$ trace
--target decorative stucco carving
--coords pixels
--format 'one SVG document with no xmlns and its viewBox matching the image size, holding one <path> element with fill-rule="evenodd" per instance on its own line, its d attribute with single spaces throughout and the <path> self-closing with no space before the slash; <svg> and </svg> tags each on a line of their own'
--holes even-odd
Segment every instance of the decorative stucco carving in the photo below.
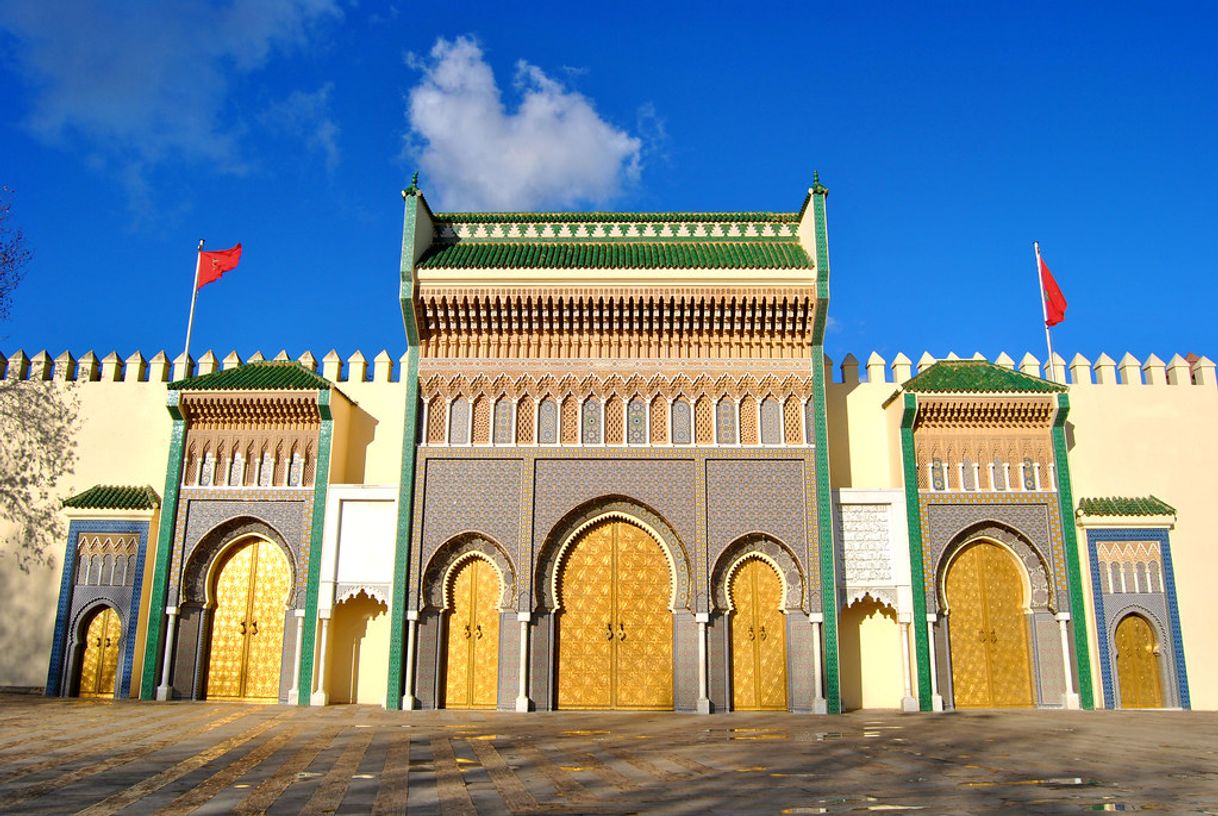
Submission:
<svg viewBox="0 0 1218 816">
<path fill-rule="evenodd" d="M 777 569 L 783 580 L 785 590 L 784 607 L 788 610 L 801 610 L 806 612 L 804 580 L 803 573 L 795 556 L 788 548 L 764 533 L 755 532 L 743 536 L 725 548 L 716 561 L 711 573 L 711 584 L 715 609 L 721 611 L 730 609 L 734 606 L 730 597 L 730 580 L 739 564 L 748 558 L 758 556 Z"/>
<path fill-rule="evenodd" d="M 430 557 L 422 574 L 422 585 L 420 594 L 427 608 L 438 610 L 449 608 L 446 584 L 455 566 L 471 557 L 483 557 L 493 565 L 500 577 L 502 588 L 498 608 L 511 610 L 516 596 L 516 570 L 510 554 L 501 546 L 484 535 L 474 532 L 469 532 L 457 536 L 446 542 Z"/>
</svg>

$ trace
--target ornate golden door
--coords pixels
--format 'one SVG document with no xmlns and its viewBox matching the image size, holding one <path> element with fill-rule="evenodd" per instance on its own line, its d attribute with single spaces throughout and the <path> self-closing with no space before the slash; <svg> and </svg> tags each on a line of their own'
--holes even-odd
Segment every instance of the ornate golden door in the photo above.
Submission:
<svg viewBox="0 0 1218 816">
<path fill-rule="evenodd" d="M 1154 632 L 1148 621 L 1140 615 L 1133 614 L 1126 617 L 1118 624 L 1115 635 L 1116 647 L 1116 656 L 1121 708 L 1159 708 L 1164 707 L 1157 644 Z"/>
<path fill-rule="evenodd" d="M 79 696 L 85 698 L 112 698 L 115 692 L 121 630 L 121 622 L 116 611 L 106 605 L 93 616 L 87 628 L 85 643 L 80 672 Z"/>
<path fill-rule="evenodd" d="M 208 699 L 240 699 L 256 701 L 277 701 L 279 693 L 286 602 L 291 586 L 291 571 L 286 557 L 278 546 L 270 542 L 255 540 L 238 546 L 225 555 L 215 580 L 215 609 L 213 617 L 207 691 Z"/>
<path fill-rule="evenodd" d="M 497 700 L 498 674 L 499 622 L 498 602 L 502 591 L 499 579 L 492 565 L 482 558 L 474 557 L 461 566 L 452 580 L 451 597 L 452 606 L 448 620 L 445 704 L 446 708 L 495 708 Z"/>
<path fill-rule="evenodd" d="M 1014 558 L 998 545 L 981 542 L 967 546 L 955 559 L 947 574 L 946 591 L 950 614 L 950 636 L 953 688 L 956 707 L 1016 707 L 1033 705 L 1026 615 L 1023 610 L 1023 582 L 1019 567 Z"/>
<path fill-rule="evenodd" d="M 731 621 L 733 710 L 785 710 L 787 706 L 787 681 L 785 627 L 785 616 L 781 609 L 783 601 L 782 583 L 774 569 L 759 558 L 750 558 L 741 565 L 732 578 L 730 589 L 734 610 Z"/>
<path fill-rule="evenodd" d="M 573 544 L 562 566 L 558 584 L 560 605 L 557 680 L 558 708 L 661 710 L 673 708 L 672 615 L 669 606 L 672 574 L 660 545 L 640 528 L 626 522 L 610 521 L 594 526 Z"/>
</svg>

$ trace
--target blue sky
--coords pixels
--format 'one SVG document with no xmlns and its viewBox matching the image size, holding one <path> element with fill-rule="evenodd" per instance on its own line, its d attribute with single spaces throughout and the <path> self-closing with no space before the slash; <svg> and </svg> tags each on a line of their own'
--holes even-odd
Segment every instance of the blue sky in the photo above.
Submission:
<svg viewBox="0 0 1218 816">
<path fill-rule="evenodd" d="M 1213 58 L 1218 12 L 1213 4 L 797 4 L 787 8 L 621 3 L 595 10 L 568 3 L 345 3 L 338 0 L 281 0 L 244 5 L 136 0 L 122 4 L 10 0 L 0 7 L 0 177 L 34 254 L 10 319 L 0 324 L 0 351 L 181 352 L 198 238 L 214 249 L 244 243 L 242 266 L 201 292 L 192 350 L 341 353 L 405 349 L 396 296 L 402 189 L 413 170 L 436 208 L 683 210 L 797 210 L 816 168 L 832 191 L 828 202 L 832 273 L 829 355 L 1044 352 L 1031 242 L 1038 240 L 1071 305 L 1066 322 L 1054 330 L 1054 349 L 1065 355 L 1199 353 L 1218 358 L 1218 100 L 1218 61 Z"/>
</svg>

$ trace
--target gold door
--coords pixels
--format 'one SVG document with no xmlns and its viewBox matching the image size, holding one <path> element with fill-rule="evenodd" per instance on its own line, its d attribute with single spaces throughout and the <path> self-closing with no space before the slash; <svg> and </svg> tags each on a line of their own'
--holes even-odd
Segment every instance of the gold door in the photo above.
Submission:
<svg viewBox="0 0 1218 816">
<path fill-rule="evenodd" d="M 225 557 L 215 584 L 216 607 L 213 619 L 207 693 L 208 699 L 241 699 L 261 701 L 278 700 L 282 654 L 285 604 L 291 584 L 290 566 L 279 547 L 270 542 L 254 541 L 238 547 Z"/>
<path fill-rule="evenodd" d="M 783 602 L 781 581 L 774 569 L 760 559 L 752 558 L 743 563 L 733 577 L 730 589 L 734 607 L 731 625 L 732 653 L 732 684 L 733 710 L 785 710 L 787 706 L 787 688 L 785 618 L 781 608 Z"/>
<path fill-rule="evenodd" d="M 560 614 L 557 677 L 558 708 L 662 710 L 672 708 L 672 615 L 669 606 L 671 574 L 660 545 L 641 529 L 624 522 L 604 522 L 585 532 L 567 554 L 559 579 Z"/>
<path fill-rule="evenodd" d="M 79 696 L 86 698 L 104 698 L 113 697 L 115 692 L 121 630 L 121 622 L 116 611 L 107 606 L 95 613 L 88 626 L 80 673 Z"/>
<path fill-rule="evenodd" d="M 497 700 L 499 631 L 499 616 L 497 604 L 501 594 L 500 581 L 491 564 L 481 558 L 473 558 L 461 566 L 453 579 L 452 606 L 448 621 L 445 706 L 449 708 L 495 708 Z"/>
<path fill-rule="evenodd" d="M 1160 708 L 1164 706 L 1156 639 L 1150 624 L 1141 615 L 1129 615 L 1118 624 L 1115 635 L 1116 645 L 1116 657 L 1121 708 Z"/>
<path fill-rule="evenodd" d="M 1032 706 L 1033 700 L 1026 617 L 1023 611 L 1023 583 L 1017 562 L 999 546 L 983 542 L 968 546 L 953 562 L 946 579 L 946 591 L 950 612 L 950 637 L 953 689 L 956 707 L 1009 707 Z"/>
</svg>

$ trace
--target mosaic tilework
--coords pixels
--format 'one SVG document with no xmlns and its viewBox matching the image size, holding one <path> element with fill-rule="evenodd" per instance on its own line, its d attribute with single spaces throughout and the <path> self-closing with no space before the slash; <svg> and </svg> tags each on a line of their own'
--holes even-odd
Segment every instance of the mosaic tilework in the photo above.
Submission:
<svg viewBox="0 0 1218 816">
<path fill-rule="evenodd" d="M 333 439 L 333 420 L 329 402 L 330 391 L 320 391 L 318 395 L 318 406 L 321 416 L 321 424 L 318 436 L 318 455 L 315 484 L 306 503 L 305 520 L 301 543 L 302 555 L 297 572 L 297 582 L 303 575 L 306 582 L 305 599 L 305 617 L 300 643 L 301 663 L 299 689 L 313 689 L 314 645 L 316 634 L 322 543 Z M 301 694 L 298 703 L 307 704 L 309 695 Z M 282 653 L 291 655 L 286 638 Z"/>
<path fill-rule="evenodd" d="M 744 461 L 731 459 L 707 459 L 706 466 L 708 521 L 708 560 L 713 564 L 730 544 L 745 535 L 758 532 L 768 534 L 799 554 L 801 565 L 806 563 L 808 534 L 806 527 L 806 510 L 803 499 L 804 463 L 797 460 Z M 806 609 L 806 598 L 801 598 L 799 606 Z"/>
<path fill-rule="evenodd" d="M 58 696 L 68 692 L 70 684 L 64 674 L 67 654 L 75 640 L 72 635 L 70 622 L 77 620 L 87 606 L 92 606 L 96 600 L 103 599 L 120 610 L 123 626 L 124 648 L 118 681 L 116 685 L 116 698 L 127 698 L 130 692 L 136 637 L 136 632 L 131 623 L 139 609 L 143 584 L 143 577 L 150 521 L 106 520 L 75 520 L 69 523 L 68 540 L 58 601 L 46 692 L 46 696 Z M 73 590 L 77 548 L 75 544 L 80 535 L 88 533 L 113 533 L 132 534 L 138 537 L 137 557 L 133 584 L 111 587 L 90 587 L 89 598 L 79 598 Z"/>
<path fill-rule="evenodd" d="M 422 573 L 421 598 L 428 608 L 441 609 L 449 607 L 444 593 L 449 589 L 444 583 L 454 565 L 475 553 L 486 557 L 494 566 L 502 585 L 501 597 L 495 599 L 495 608 L 512 610 L 516 597 L 517 571 L 512 559 L 506 551 L 495 543 L 475 534 L 471 534 L 450 541 L 441 547 L 426 561 Z"/>
<path fill-rule="evenodd" d="M 1174 691 L 1180 708 L 1191 709 L 1185 658 L 1177 604 L 1168 530 L 1164 528 L 1144 529 L 1092 529 L 1087 530 L 1088 551 L 1094 598 L 1095 619 L 1100 658 L 1101 683 L 1105 708 L 1116 708 L 1116 697 L 1114 663 L 1111 646 L 1117 620 L 1128 611 L 1135 611 L 1156 622 L 1162 642 L 1169 649 L 1174 677 Z M 1114 598 L 1111 594 L 1099 591 L 1102 585 L 1098 553 L 1099 547 L 1106 542 L 1147 541 L 1157 541 L 1163 562 L 1164 583 L 1161 593 L 1145 593 L 1161 596 L 1167 615 L 1165 621 L 1146 604 L 1146 599 L 1124 593 Z M 1142 601 L 1135 607 L 1130 601 Z"/>
<path fill-rule="evenodd" d="M 1074 521 L 1074 504 L 1064 426 L 1069 412 L 1068 394 L 1060 393 L 1057 397 L 1057 411 L 1051 432 L 1054 460 L 1058 476 L 1057 513 L 1051 514 L 1051 522 L 1056 516 L 1058 536 L 1065 551 L 1064 563 L 1068 576 L 1070 603 L 1081 708 L 1091 710 L 1094 705 L 1086 615 L 1082 589 L 1081 569 L 1078 560 L 1079 549 Z M 1069 520 L 1063 527 L 1062 519 Z"/>
<path fill-rule="evenodd" d="M 742 537 L 721 552 L 713 566 L 710 583 L 715 611 L 724 611 L 734 607 L 729 595 L 730 572 L 739 561 L 753 554 L 762 554 L 770 566 L 777 566 L 786 586 L 786 592 L 783 601 L 784 608 L 806 612 L 806 592 L 802 569 L 789 548 L 763 535 L 756 534 Z"/>
<path fill-rule="evenodd" d="M 386 705 L 387 710 L 401 709 L 403 686 L 405 610 L 409 572 L 417 527 L 415 508 L 422 506 L 419 497 L 423 482 L 416 477 L 418 385 L 419 352 L 416 335 L 412 334 L 408 347 L 406 370 L 402 376 L 406 391 L 396 527 L 392 593 L 390 607 L 390 635 Z M 403 314 L 410 331 L 415 331 L 412 294 L 404 285 L 402 304 Z M 406 209 L 407 224 L 413 218 L 414 196 L 409 196 Z M 403 281 L 409 280 L 410 272 L 406 265 L 407 256 L 413 264 L 413 255 L 403 254 Z"/>
<path fill-rule="evenodd" d="M 178 506 L 178 497 L 184 457 L 185 423 L 178 405 L 179 392 L 169 392 L 167 402 L 172 421 L 169 452 L 167 457 L 166 478 L 157 536 L 156 560 L 150 597 L 150 603 L 139 697 L 143 700 L 152 700 L 155 696 L 162 644 L 164 613 L 172 549 Z"/>
</svg>

